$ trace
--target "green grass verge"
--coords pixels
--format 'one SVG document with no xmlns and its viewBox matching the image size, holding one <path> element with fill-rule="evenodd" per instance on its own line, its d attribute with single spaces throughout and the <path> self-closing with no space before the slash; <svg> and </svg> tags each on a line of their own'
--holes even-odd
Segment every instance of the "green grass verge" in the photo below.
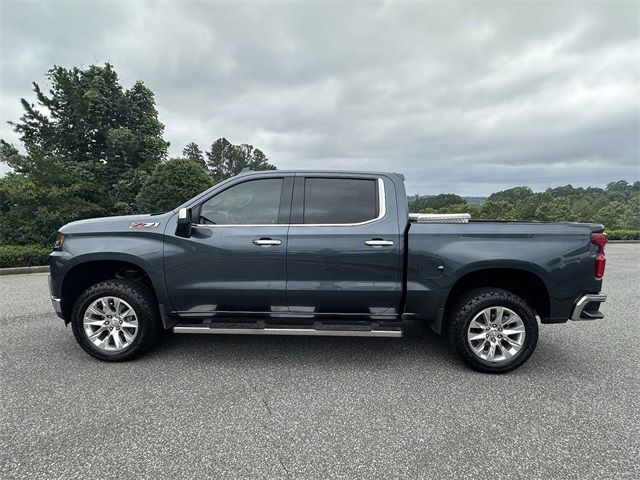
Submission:
<svg viewBox="0 0 640 480">
<path fill-rule="evenodd" d="M 52 250 L 50 247 L 36 246 L 26 246 L 4 245 L 0 245 L 0 268 L 15 267 L 37 266 L 48 265 L 48 257 Z"/>
</svg>

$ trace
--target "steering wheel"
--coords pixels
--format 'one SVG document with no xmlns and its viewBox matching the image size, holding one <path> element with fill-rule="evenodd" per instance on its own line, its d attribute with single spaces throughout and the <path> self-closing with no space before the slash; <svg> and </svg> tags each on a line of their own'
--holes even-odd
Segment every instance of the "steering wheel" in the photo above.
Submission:
<svg viewBox="0 0 640 480">
<path fill-rule="evenodd" d="M 207 216 L 201 215 L 200 214 L 200 219 L 204 220 L 204 221 L 214 225 L 217 223 L 215 222 L 214 222 L 206 217 Z"/>
</svg>

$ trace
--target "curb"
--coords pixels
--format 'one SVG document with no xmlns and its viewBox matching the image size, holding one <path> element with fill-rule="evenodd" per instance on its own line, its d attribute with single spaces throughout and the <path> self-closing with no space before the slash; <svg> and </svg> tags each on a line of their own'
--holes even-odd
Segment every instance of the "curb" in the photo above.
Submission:
<svg viewBox="0 0 640 480">
<path fill-rule="evenodd" d="M 30 274 L 31 273 L 49 273 L 49 266 L 29 266 L 27 267 L 18 267 L 4 268 L 0 268 L 0 276 L 5 275 Z"/>
<path fill-rule="evenodd" d="M 610 240 L 606 243 L 640 243 L 640 240 Z"/>
</svg>

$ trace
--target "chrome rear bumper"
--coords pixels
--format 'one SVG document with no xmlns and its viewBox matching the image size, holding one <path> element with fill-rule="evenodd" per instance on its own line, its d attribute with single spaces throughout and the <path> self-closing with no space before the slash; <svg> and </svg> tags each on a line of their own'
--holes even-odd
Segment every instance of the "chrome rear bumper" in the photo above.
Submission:
<svg viewBox="0 0 640 480">
<path fill-rule="evenodd" d="M 598 310 L 595 311 L 591 310 L 586 310 L 587 305 L 591 303 L 601 303 L 605 302 L 607 298 L 606 294 L 599 293 L 597 294 L 587 294 L 578 299 L 574 306 L 572 314 L 570 319 L 573 321 L 584 321 L 600 319 L 604 318 L 604 315 Z"/>
</svg>

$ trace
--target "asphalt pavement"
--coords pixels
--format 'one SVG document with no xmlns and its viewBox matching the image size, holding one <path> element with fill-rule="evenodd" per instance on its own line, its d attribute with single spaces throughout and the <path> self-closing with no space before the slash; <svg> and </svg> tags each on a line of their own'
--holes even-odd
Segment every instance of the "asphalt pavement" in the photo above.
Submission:
<svg viewBox="0 0 640 480">
<path fill-rule="evenodd" d="M 525 366 L 507 375 L 495 376 L 471 372 L 448 350 L 440 337 L 431 333 L 398 339 L 168 335 L 155 351 L 138 360 L 119 364 L 102 363 L 88 356 L 77 346 L 70 329 L 55 316 L 48 301 L 46 274 L 0 276 L 0 478 L 114 479 L 201 478 L 528 478 L 640 478 L 640 244 L 609 244 L 604 290 L 609 296 L 603 321 L 542 326 L 537 350 Z"/>
</svg>

